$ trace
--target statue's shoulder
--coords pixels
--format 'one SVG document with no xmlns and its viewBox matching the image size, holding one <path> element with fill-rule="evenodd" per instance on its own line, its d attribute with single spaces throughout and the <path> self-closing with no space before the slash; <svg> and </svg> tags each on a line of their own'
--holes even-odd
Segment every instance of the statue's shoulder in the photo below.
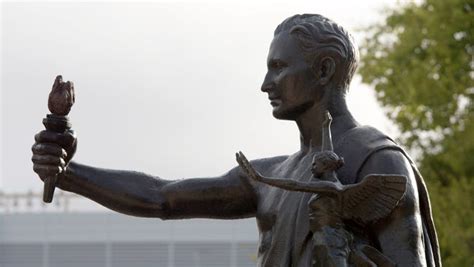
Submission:
<svg viewBox="0 0 474 267">
<path fill-rule="evenodd" d="M 334 143 L 334 151 L 340 156 L 344 158 L 345 164 L 342 168 L 338 170 L 338 176 L 343 184 L 351 184 L 356 182 L 358 178 L 358 172 L 369 158 L 377 152 L 386 149 L 390 149 L 402 151 L 401 147 L 387 135 L 375 128 L 370 126 L 357 126 L 347 131 L 337 138 Z"/>
<path fill-rule="evenodd" d="M 408 161 L 414 173 L 416 184 L 418 190 L 419 206 L 423 224 L 423 232 L 425 243 L 426 256 L 430 266 L 441 266 L 438 238 L 436 232 L 432 217 L 431 206 L 429 199 L 429 195 L 423 178 L 413 161 L 409 156 L 406 151 L 387 135 L 373 127 L 369 126 L 358 126 L 346 132 L 335 142 L 334 147 L 336 153 L 340 156 L 344 157 L 346 163 L 342 168 L 338 170 L 338 176 L 342 183 L 347 184 L 351 184 L 357 182 L 358 174 L 360 170 L 371 156 L 375 157 L 378 156 L 405 157 Z M 388 150 L 393 150 L 402 153 L 384 153 Z"/>
<path fill-rule="evenodd" d="M 283 162 L 289 158 L 289 156 L 287 155 L 280 155 L 282 156 L 277 156 L 252 160 L 250 161 L 251 163 L 257 170 L 262 171 L 270 170 L 279 165 Z"/>
<path fill-rule="evenodd" d="M 347 153 L 346 149 L 347 150 L 358 150 L 362 149 L 367 150 L 371 150 L 378 147 L 385 146 L 397 146 L 396 142 L 391 138 L 387 135 L 379 130 L 371 126 L 358 126 L 350 129 L 344 133 L 337 139 L 336 139 L 334 144 L 335 148 L 341 150 L 342 153 Z"/>
<path fill-rule="evenodd" d="M 264 176 L 271 176 L 272 172 L 276 168 L 280 165 L 286 160 L 287 160 L 289 156 L 285 155 L 281 156 L 277 156 L 250 160 L 250 163 L 254 169 Z M 245 178 L 247 180 L 248 176 L 242 171 L 241 167 L 238 166 L 233 169 L 229 172 L 236 174 L 239 179 Z M 256 186 L 260 185 L 261 183 L 256 182 L 252 180 L 251 179 L 251 184 L 254 184 Z"/>
<path fill-rule="evenodd" d="M 342 183 L 347 184 L 351 184 L 357 182 L 358 174 L 360 170 L 371 156 L 376 157 L 376 156 L 405 157 L 408 161 L 414 173 L 416 185 L 418 192 L 419 206 L 422 222 L 426 256 L 429 263 L 428 266 L 441 266 L 439 246 L 437 235 L 433 221 L 429 196 L 424 180 L 416 166 L 406 151 L 387 135 L 373 127 L 369 126 L 358 126 L 344 133 L 334 144 L 334 148 L 338 155 L 344 157 L 346 163 L 342 168 L 338 170 L 338 176 Z M 384 153 L 388 150 L 393 150 L 401 153 Z"/>
</svg>

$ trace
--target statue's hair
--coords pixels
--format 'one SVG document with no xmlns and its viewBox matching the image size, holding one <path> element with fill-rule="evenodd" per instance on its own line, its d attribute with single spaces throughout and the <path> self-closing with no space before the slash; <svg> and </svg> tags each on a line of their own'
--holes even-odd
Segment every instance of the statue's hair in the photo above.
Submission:
<svg viewBox="0 0 474 267">
<path fill-rule="evenodd" d="M 342 27 L 328 18 L 318 14 L 304 14 L 300 15 L 295 15 L 284 20 L 276 29 L 274 33 L 275 36 L 280 33 L 286 31 L 298 40 L 299 45 L 303 52 L 306 60 L 311 66 L 322 56 L 328 55 L 333 57 L 336 62 L 336 68 L 340 67 L 342 70 L 339 77 L 335 77 L 341 81 L 336 85 L 344 88 L 348 88 L 354 73 L 357 67 L 359 58 L 358 49 L 351 35 Z"/>
</svg>

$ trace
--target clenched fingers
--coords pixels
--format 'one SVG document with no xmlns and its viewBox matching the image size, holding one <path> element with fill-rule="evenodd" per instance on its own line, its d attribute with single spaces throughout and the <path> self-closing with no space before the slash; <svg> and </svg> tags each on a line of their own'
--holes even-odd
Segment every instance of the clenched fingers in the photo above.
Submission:
<svg viewBox="0 0 474 267">
<path fill-rule="evenodd" d="M 33 154 L 46 155 L 48 155 L 60 157 L 64 159 L 68 156 L 65 150 L 60 146 L 56 144 L 48 143 L 36 143 L 32 146 L 32 150 Z"/>
<path fill-rule="evenodd" d="M 64 133 L 57 133 L 52 131 L 44 130 L 35 135 L 35 141 L 38 143 L 54 143 L 66 148 L 72 146 L 74 143 L 76 139 L 74 132 L 70 131 L 68 131 Z"/>
<path fill-rule="evenodd" d="M 43 179 L 48 178 L 46 177 L 51 177 L 58 174 L 63 172 L 63 168 L 59 166 L 50 165 L 46 165 L 34 164 L 33 166 L 33 170 Z"/>
<path fill-rule="evenodd" d="M 32 162 L 36 164 L 46 165 L 50 165 L 59 166 L 63 168 L 65 167 L 65 163 L 64 159 L 58 156 L 46 155 L 34 154 L 32 157 Z"/>
</svg>

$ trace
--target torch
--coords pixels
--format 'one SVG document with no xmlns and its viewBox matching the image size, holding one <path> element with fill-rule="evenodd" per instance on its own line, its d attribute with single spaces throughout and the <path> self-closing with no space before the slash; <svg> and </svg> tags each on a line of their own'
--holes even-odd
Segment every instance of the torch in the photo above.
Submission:
<svg viewBox="0 0 474 267">
<path fill-rule="evenodd" d="M 47 114 L 46 118 L 43 119 L 43 124 L 47 130 L 53 131 L 59 133 L 64 133 L 69 130 L 70 130 L 71 126 L 68 115 L 75 100 L 74 87 L 71 81 L 63 82 L 62 75 L 57 75 L 48 99 L 48 108 L 51 114 Z M 50 204 L 52 201 L 58 174 L 50 177 L 46 177 L 44 180 L 44 184 L 43 201 Z"/>
</svg>

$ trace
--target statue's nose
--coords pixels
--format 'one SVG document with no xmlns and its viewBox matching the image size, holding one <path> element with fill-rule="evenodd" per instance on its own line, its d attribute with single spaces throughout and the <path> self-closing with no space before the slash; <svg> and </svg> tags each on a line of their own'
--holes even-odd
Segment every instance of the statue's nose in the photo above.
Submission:
<svg viewBox="0 0 474 267">
<path fill-rule="evenodd" d="M 271 85 L 264 85 L 266 84 L 262 85 L 261 90 L 263 92 L 269 93 L 267 92 L 271 91 L 273 91 L 271 90 L 275 87 Z"/>
<path fill-rule="evenodd" d="M 267 73 L 264 80 L 262 85 L 261 87 L 261 91 L 263 92 L 267 92 L 267 93 L 275 88 L 275 84 L 270 73 Z"/>
</svg>

